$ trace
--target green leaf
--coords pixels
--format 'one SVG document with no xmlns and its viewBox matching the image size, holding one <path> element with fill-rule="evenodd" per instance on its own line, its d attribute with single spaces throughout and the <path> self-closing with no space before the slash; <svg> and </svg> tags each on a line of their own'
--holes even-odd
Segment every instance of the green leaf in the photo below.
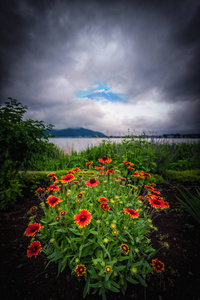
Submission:
<svg viewBox="0 0 200 300">
<path fill-rule="evenodd" d="M 120 290 L 116 288 L 112 285 L 111 285 L 110 289 L 109 287 L 107 288 L 113 292 L 117 293 L 121 291 Z"/>
<path fill-rule="evenodd" d="M 130 277 L 126 277 L 126 280 L 134 284 L 139 284 L 139 282 L 135 280 Z"/>
<path fill-rule="evenodd" d="M 117 272 L 120 271 L 124 270 L 126 267 L 127 266 L 116 266 L 116 268 L 115 266 L 113 270 Z"/>
<path fill-rule="evenodd" d="M 85 285 L 83 292 L 83 297 L 85 300 L 86 295 L 89 293 L 90 287 L 90 277 L 88 277 L 88 278 Z"/>
<path fill-rule="evenodd" d="M 142 277 L 138 274 L 135 274 L 135 276 L 140 282 L 143 286 L 148 287 L 146 283 Z"/>
<path fill-rule="evenodd" d="M 99 288 L 103 286 L 103 283 L 101 282 L 97 282 L 93 284 L 90 283 L 90 287 L 95 288 Z"/>
</svg>

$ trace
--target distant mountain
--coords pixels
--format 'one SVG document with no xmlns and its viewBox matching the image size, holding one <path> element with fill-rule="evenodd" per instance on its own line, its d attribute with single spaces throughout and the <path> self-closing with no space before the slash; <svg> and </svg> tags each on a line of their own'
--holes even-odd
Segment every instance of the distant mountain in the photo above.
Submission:
<svg viewBox="0 0 200 300">
<path fill-rule="evenodd" d="M 57 137 L 75 137 L 73 138 L 82 137 L 107 137 L 103 133 L 94 131 L 88 129 L 82 128 L 66 128 L 68 129 L 55 130 L 57 129 L 52 129 L 50 133 L 56 136 Z"/>
<path fill-rule="evenodd" d="M 84 96 L 91 99 L 95 99 L 97 100 L 102 99 L 102 98 L 112 102 L 121 101 L 123 101 L 123 99 L 117 95 L 111 92 L 109 92 L 104 89 L 99 89 L 101 90 L 97 90 L 86 96 Z"/>
</svg>

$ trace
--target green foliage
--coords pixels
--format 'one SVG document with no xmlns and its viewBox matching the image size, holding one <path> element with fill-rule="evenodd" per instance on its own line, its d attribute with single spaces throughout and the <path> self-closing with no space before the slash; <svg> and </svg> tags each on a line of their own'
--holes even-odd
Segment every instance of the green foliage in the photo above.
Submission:
<svg viewBox="0 0 200 300">
<path fill-rule="evenodd" d="M 43 121 L 36 121 L 29 119 L 24 121 L 24 116 L 28 107 L 23 105 L 15 99 L 9 98 L 10 101 L 6 102 L 4 106 L 0 106 L 0 175 L 1 185 L 0 189 L 1 199 L 1 204 L 0 209 L 6 209 L 16 202 L 17 198 L 21 196 L 21 185 L 17 179 L 15 179 L 21 167 L 25 168 L 25 163 L 30 160 L 36 153 L 41 154 L 46 150 L 48 143 L 46 142 L 47 138 L 45 132 L 51 129 L 53 125 L 44 126 Z"/>
<path fill-rule="evenodd" d="M 188 191 L 186 189 L 184 193 L 180 188 L 179 190 L 182 195 L 184 200 L 183 200 L 178 197 L 176 197 L 178 200 L 189 214 L 191 215 L 196 222 L 200 225 L 200 190 L 198 189 L 196 189 L 196 191 L 197 195 L 195 196 Z"/>
<path fill-rule="evenodd" d="M 34 214 L 30 216 L 31 223 L 40 222 L 42 227 L 36 235 L 36 237 L 33 233 L 31 242 L 36 241 L 40 241 L 42 245 L 42 250 L 49 260 L 58 264 L 58 273 L 62 272 L 68 266 L 71 270 L 73 276 L 78 274 L 77 267 L 82 267 L 84 272 L 78 275 L 85 277 L 85 287 L 83 291 L 83 297 L 92 292 L 95 293 L 99 292 L 103 299 L 106 299 L 106 293 L 110 291 L 115 293 L 121 291 L 125 293 L 128 281 L 134 284 L 141 284 L 146 287 L 145 279 L 147 274 L 152 273 L 153 269 L 151 260 L 156 251 L 152 248 L 150 236 L 153 230 L 157 230 L 152 226 L 152 220 L 160 209 L 150 205 L 148 200 L 149 196 L 157 192 L 149 182 L 149 174 L 143 173 L 146 176 L 135 176 L 133 185 L 131 175 L 135 173 L 133 169 L 131 174 L 126 165 L 120 164 L 127 168 L 122 173 L 116 165 L 111 171 L 112 162 L 105 164 L 103 169 L 99 170 L 92 166 L 99 166 L 99 161 L 97 165 L 91 164 L 88 169 L 78 170 L 71 174 L 73 180 L 68 182 L 60 181 L 63 175 L 70 174 L 66 171 L 59 171 L 55 173 L 59 180 L 54 182 L 55 188 L 59 188 L 58 191 L 42 190 L 38 192 L 43 212 L 41 216 L 34 211 Z M 101 206 L 100 198 L 107 199 L 107 208 Z M 132 215 L 125 213 L 125 208 L 131 209 Z M 55 196 L 58 202 L 51 202 L 51 196 Z M 81 210 L 85 210 L 83 218 L 79 215 Z M 97 181 L 96 186 L 88 186 Z M 123 250 L 122 245 L 125 246 L 126 251 Z M 126 173 L 126 178 L 121 175 Z"/>
<path fill-rule="evenodd" d="M 167 170 L 165 173 L 164 177 L 169 179 L 170 181 L 178 183 L 183 183 L 181 184 L 188 183 L 192 183 L 199 184 L 200 182 L 200 170 L 195 170 L 177 171 Z"/>
<path fill-rule="evenodd" d="M 15 99 L 10 98 L 9 97 L 10 101 L 5 103 L 5 106 L 0 106 L 0 161 L 0 170 L 4 175 L 10 174 L 13 179 L 24 162 L 29 160 L 36 153 L 42 153 L 45 149 L 46 144 L 44 142 L 46 138 L 45 132 L 51 129 L 53 125 L 49 125 L 46 127 L 43 123 L 43 121 L 35 121 L 30 119 L 26 120 L 23 119 L 25 114 L 27 110 L 27 106 L 23 105 Z"/>
<path fill-rule="evenodd" d="M 140 170 L 144 169 L 148 172 L 164 175 L 165 171 L 169 169 L 174 170 L 181 171 L 200 168 L 200 142 L 196 143 L 181 143 L 177 144 L 173 143 L 164 143 L 156 139 L 150 142 L 141 139 L 126 138 L 120 143 L 113 142 L 112 139 L 103 140 L 98 146 L 92 146 L 78 153 L 74 150 L 70 155 L 65 153 L 52 144 L 48 144 L 45 151 L 41 153 L 37 153 L 26 163 L 26 169 L 33 170 L 53 170 L 55 171 L 68 168 L 75 168 L 78 164 L 80 168 L 84 168 L 87 161 L 93 161 L 96 165 L 98 162 L 98 158 L 104 156 L 105 154 L 112 158 L 112 167 L 118 164 L 119 169 L 123 171 L 123 161 L 132 161 L 136 169 Z"/>
<path fill-rule="evenodd" d="M 21 193 L 24 187 L 24 185 L 16 178 L 11 180 L 10 178 L 3 177 L 1 182 L 0 199 L 0 211 L 5 210 L 9 210 L 17 201 L 21 196 L 22 198 L 22 193 Z"/>
</svg>

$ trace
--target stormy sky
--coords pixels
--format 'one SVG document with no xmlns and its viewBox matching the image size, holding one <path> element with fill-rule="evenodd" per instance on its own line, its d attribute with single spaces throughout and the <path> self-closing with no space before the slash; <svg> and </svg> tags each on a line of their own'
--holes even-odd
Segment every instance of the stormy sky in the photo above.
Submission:
<svg viewBox="0 0 200 300">
<path fill-rule="evenodd" d="M 148 0 L 106 0 L 97 1 L 32 0 L 0 0 L 0 103 L 4 104 L 8 97 L 15 98 L 28 107 L 27 119 L 42 120 L 47 124 L 54 124 L 56 129 L 82 127 L 108 134 L 127 134 L 129 128 L 130 133 L 152 132 L 157 133 L 200 133 L 200 0 L 165 1 Z M 122 97 L 123 101 L 96 100 L 81 96 L 104 87 L 109 91 Z"/>
</svg>

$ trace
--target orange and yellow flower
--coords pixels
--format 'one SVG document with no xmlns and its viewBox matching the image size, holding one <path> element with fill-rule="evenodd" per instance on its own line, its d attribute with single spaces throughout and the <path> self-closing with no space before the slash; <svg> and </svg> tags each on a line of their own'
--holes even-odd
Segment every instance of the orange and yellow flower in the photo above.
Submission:
<svg viewBox="0 0 200 300">
<path fill-rule="evenodd" d="M 106 198 L 102 197 L 97 200 L 101 203 L 108 203 L 109 202 Z"/>
<path fill-rule="evenodd" d="M 84 226 L 89 224 L 91 221 L 91 213 L 89 211 L 85 210 L 80 210 L 80 214 L 75 215 L 74 218 L 74 224 L 75 222 L 78 226 L 79 224 L 79 227 L 84 227 Z"/>
<path fill-rule="evenodd" d="M 28 248 L 27 252 L 27 256 L 31 258 L 33 256 L 35 256 L 36 259 L 36 255 L 37 256 L 39 252 L 41 252 L 42 247 L 41 246 L 40 242 L 36 241 L 32 242 Z"/>
<path fill-rule="evenodd" d="M 111 272 L 112 268 L 110 266 L 106 266 L 106 268 L 105 269 L 107 274 L 109 274 Z"/>
<path fill-rule="evenodd" d="M 164 270 L 164 263 L 163 263 L 157 259 L 153 259 L 155 260 L 152 260 L 152 262 L 154 269 L 157 273 L 165 271 Z"/>
<path fill-rule="evenodd" d="M 46 203 L 47 203 L 52 207 L 53 207 L 58 204 L 58 203 L 64 201 L 60 199 L 55 196 L 49 196 L 47 199 Z"/>
<path fill-rule="evenodd" d="M 76 270 L 75 268 L 75 272 L 76 272 L 78 276 L 83 276 L 84 272 L 85 274 L 86 267 L 83 265 L 77 265 Z"/>
<path fill-rule="evenodd" d="M 131 218 L 138 218 L 139 217 L 138 210 L 137 211 L 132 209 L 126 208 L 124 208 L 125 214 L 129 214 Z"/>
<path fill-rule="evenodd" d="M 27 230 L 26 228 L 25 234 L 26 236 L 30 236 L 34 237 L 35 236 L 37 232 L 39 232 L 40 229 L 44 227 L 39 223 L 32 223 L 34 224 L 29 224 Z"/>
</svg>

